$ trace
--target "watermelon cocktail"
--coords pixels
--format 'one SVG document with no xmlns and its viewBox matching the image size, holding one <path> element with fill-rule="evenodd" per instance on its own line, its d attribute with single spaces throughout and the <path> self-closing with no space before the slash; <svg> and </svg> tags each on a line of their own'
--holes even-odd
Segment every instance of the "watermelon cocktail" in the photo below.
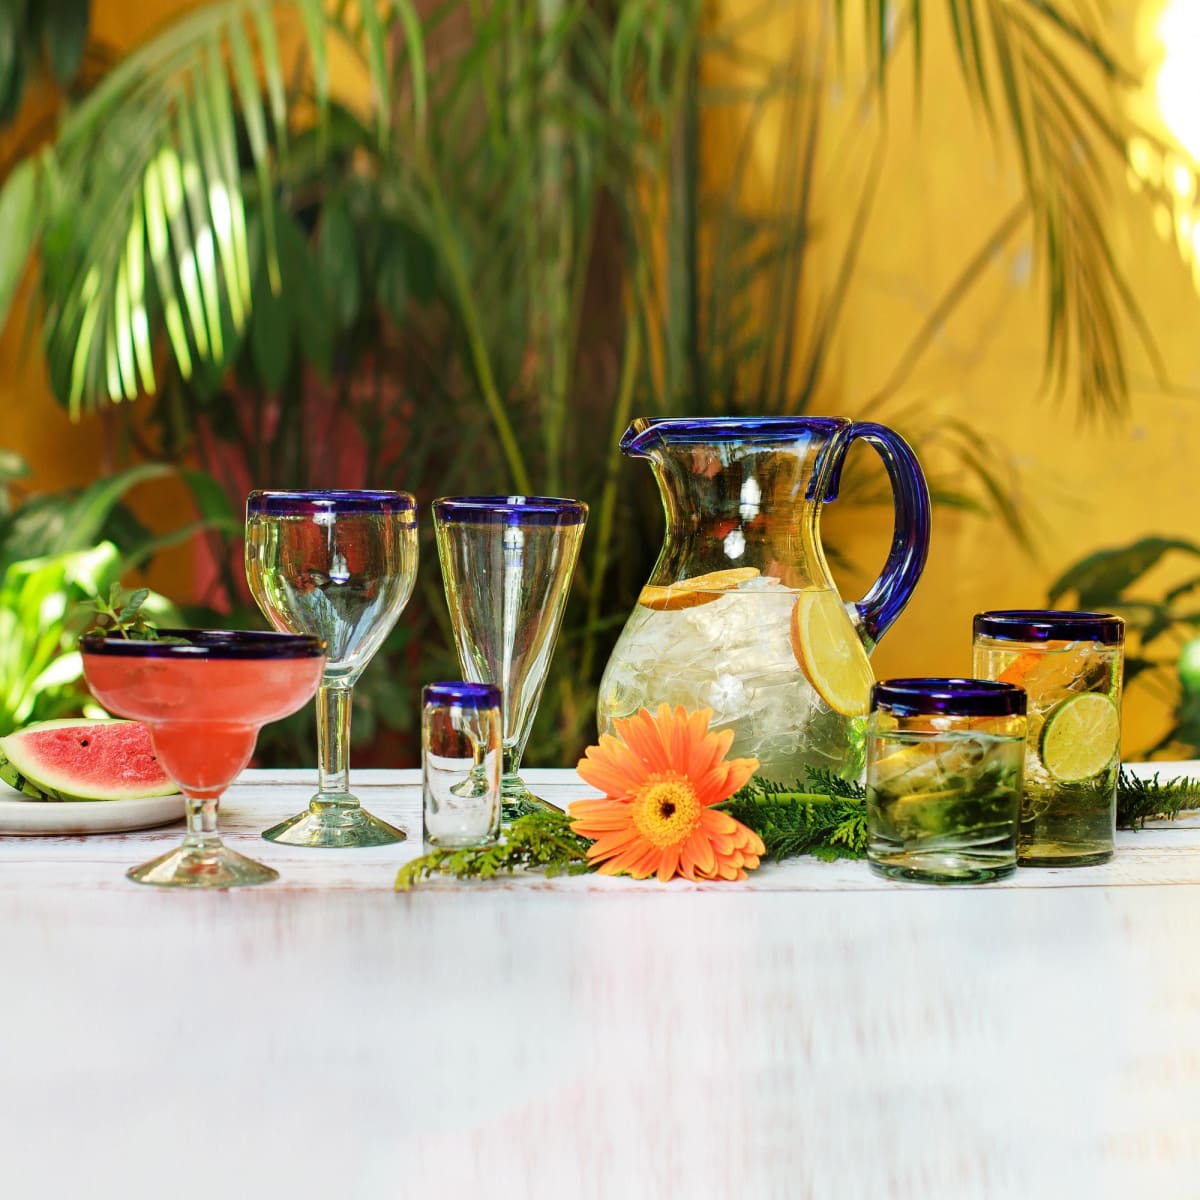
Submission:
<svg viewBox="0 0 1200 1200">
<path fill-rule="evenodd" d="M 294 713 L 314 696 L 325 666 L 325 645 L 319 638 L 271 633 L 204 630 L 161 630 L 161 640 L 131 640 L 118 635 L 86 636 L 80 642 L 85 676 L 93 695 L 110 711 L 148 725 L 157 760 L 186 795 L 188 832 L 181 847 L 127 872 L 133 881 L 175 887 L 226 887 L 267 882 L 279 877 L 276 871 L 226 848 L 215 831 L 220 796 L 250 760 L 260 726 Z"/>
</svg>

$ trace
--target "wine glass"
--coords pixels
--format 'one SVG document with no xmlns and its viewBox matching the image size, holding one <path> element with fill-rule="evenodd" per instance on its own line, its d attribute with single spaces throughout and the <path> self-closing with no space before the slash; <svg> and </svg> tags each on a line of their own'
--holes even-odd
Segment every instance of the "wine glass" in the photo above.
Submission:
<svg viewBox="0 0 1200 1200">
<path fill-rule="evenodd" d="M 253 491 L 247 499 L 246 568 L 250 588 L 263 612 L 277 629 L 320 636 L 329 644 L 326 668 L 317 699 L 318 789 L 306 810 L 263 833 L 268 840 L 310 847 L 360 847 L 390 844 L 405 840 L 405 833 L 367 812 L 349 791 L 348 768 L 351 703 L 354 684 L 397 621 L 413 591 L 418 557 L 416 503 L 410 494 L 393 491 Z"/>
<path fill-rule="evenodd" d="M 216 832 L 220 796 L 251 759 L 260 726 L 295 712 L 313 697 L 323 674 L 325 646 L 319 638 L 244 631 L 162 630 L 160 636 L 171 640 L 142 641 L 111 634 L 88 634 L 80 642 L 84 674 L 94 696 L 111 712 L 143 722 L 149 729 L 154 752 L 166 773 L 178 784 L 186 799 L 188 833 L 180 847 L 127 872 L 130 880 L 166 887 L 219 888 L 265 883 L 278 878 L 277 872 L 224 846 Z"/>
<path fill-rule="evenodd" d="M 519 774 L 519 766 L 546 679 L 589 512 L 586 503 L 568 499 L 521 496 L 445 497 L 434 502 L 433 509 L 440 564 L 461 667 L 466 680 L 499 685 L 503 696 L 503 753 L 502 804 L 507 821 L 532 809 L 552 807 L 529 791 Z"/>
</svg>

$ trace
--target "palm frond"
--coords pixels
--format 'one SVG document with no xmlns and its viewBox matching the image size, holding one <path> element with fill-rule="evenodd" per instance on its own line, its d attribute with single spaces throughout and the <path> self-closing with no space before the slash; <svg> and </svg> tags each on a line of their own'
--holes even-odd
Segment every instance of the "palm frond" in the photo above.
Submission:
<svg viewBox="0 0 1200 1200">
<path fill-rule="evenodd" d="M 395 69 L 379 52 L 395 20 L 405 28 L 404 54 L 412 85 L 414 122 L 395 121 L 395 114 L 380 114 L 380 138 L 397 125 L 409 137 L 422 119 L 427 92 L 420 29 L 409 0 L 389 0 L 380 8 L 365 5 L 355 31 L 325 11 L 319 0 L 223 0 L 187 14 L 123 60 L 65 120 L 45 171 L 54 178 L 42 272 L 47 350 L 56 389 L 74 412 L 103 399 L 131 398 L 157 386 L 151 347 L 161 325 L 183 377 L 189 379 L 199 362 L 219 367 L 229 358 L 231 329 L 236 342 L 246 331 L 252 300 L 246 181 L 239 155 L 239 128 L 244 129 L 259 199 L 270 197 L 291 139 L 288 123 L 291 98 L 274 22 L 296 14 L 311 72 L 303 86 L 315 105 L 319 156 L 328 148 L 330 96 L 327 38 L 334 33 L 355 47 L 381 101 L 387 103 Z M 280 286 L 274 205 L 261 202 L 266 259 L 272 289 Z"/>
<path fill-rule="evenodd" d="M 971 94 L 991 122 L 1001 107 L 1011 130 L 1034 223 L 1037 258 L 1042 274 L 1047 318 L 1046 379 L 1058 393 L 1076 387 L 1084 414 L 1119 414 L 1127 406 L 1128 388 L 1122 320 L 1129 321 L 1151 355 L 1156 354 L 1148 328 L 1128 283 L 1110 252 L 1101 217 L 1105 181 L 1096 152 L 1098 146 L 1123 155 L 1126 140 L 1117 118 L 1101 107 L 1091 95 L 1091 85 L 1128 82 L 1130 77 L 1102 37 L 1090 27 L 1090 15 L 1083 0 L 945 0 L 960 72 Z M 875 30 L 879 17 L 877 0 L 862 0 L 869 55 L 882 89 L 890 56 Z M 911 0 L 909 10 L 918 44 L 930 5 Z M 1080 58 L 1092 79 L 1080 82 Z"/>
</svg>

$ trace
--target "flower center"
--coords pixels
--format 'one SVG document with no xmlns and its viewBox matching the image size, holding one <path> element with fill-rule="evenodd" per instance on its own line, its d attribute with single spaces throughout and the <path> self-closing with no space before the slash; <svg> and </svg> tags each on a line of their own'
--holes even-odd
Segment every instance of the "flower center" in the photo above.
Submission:
<svg viewBox="0 0 1200 1200">
<path fill-rule="evenodd" d="M 633 822 L 639 833 L 655 846 L 661 848 L 678 845 L 689 837 L 699 821 L 701 806 L 690 783 L 685 777 L 672 772 L 652 775 L 635 797 L 633 808 Z"/>
</svg>

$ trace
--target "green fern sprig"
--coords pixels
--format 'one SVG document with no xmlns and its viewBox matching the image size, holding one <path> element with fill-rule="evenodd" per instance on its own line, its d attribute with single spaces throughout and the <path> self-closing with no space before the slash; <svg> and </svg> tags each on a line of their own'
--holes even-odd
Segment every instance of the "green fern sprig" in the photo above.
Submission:
<svg viewBox="0 0 1200 1200">
<path fill-rule="evenodd" d="M 865 855 L 867 835 L 863 786 L 855 782 L 841 779 L 828 770 L 806 768 L 806 784 L 785 784 L 756 777 L 720 807 L 759 835 L 763 840 L 768 858 L 777 861 L 806 853 L 827 862 L 842 858 L 860 858 Z"/>
<path fill-rule="evenodd" d="M 507 829 L 503 840 L 492 846 L 457 850 L 437 850 L 413 860 L 400 869 L 395 884 L 396 891 L 408 891 L 419 882 L 441 875 L 461 879 L 493 879 L 497 874 L 539 869 L 548 877 L 579 874 L 588 870 L 587 851 L 593 842 L 572 831 L 568 814 L 555 810 L 536 810 L 515 820 Z"/>
</svg>

